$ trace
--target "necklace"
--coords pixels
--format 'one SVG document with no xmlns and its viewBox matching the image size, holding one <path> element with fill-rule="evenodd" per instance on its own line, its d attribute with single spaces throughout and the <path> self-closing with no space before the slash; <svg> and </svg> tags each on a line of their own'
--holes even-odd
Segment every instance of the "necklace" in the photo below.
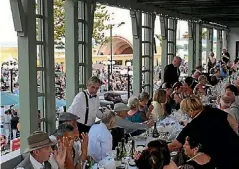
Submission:
<svg viewBox="0 0 239 169">
<path fill-rule="evenodd" d="M 204 153 L 199 153 L 197 154 L 185 162 L 193 161 L 192 160 L 199 156 L 203 154 Z"/>
</svg>

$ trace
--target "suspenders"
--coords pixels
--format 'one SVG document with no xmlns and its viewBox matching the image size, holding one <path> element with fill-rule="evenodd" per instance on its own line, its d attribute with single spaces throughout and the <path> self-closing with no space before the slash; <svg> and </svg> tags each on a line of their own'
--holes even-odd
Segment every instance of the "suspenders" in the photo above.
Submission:
<svg viewBox="0 0 239 169">
<path fill-rule="evenodd" d="M 86 125 L 88 120 L 89 112 L 89 106 L 87 93 L 84 91 L 83 92 L 85 96 L 86 102 L 86 109 L 85 116 L 85 120 L 84 124 Z"/>
</svg>

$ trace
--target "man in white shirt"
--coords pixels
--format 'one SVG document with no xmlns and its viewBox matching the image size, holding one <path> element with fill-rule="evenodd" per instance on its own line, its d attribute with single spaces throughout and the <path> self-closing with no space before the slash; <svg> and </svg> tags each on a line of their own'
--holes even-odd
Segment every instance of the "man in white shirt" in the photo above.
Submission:
<svg viewBox="0 0 239 169">
<path fill-rule="evenodd" d="M 71 105 L 67 111 L 79 117 L 80 119 L 77 120 L 78 123 L 77 123 L 79 131 L 82 132 L 89 132 L 90 127 L 95 123 L 96 117 L 100 118 L 101 120 L 102 115 L 102 113 L 99 109 L 100 105 L 100 101 L 98 96 L 97 95 L 98 89 L 99 89 L 101 85 L 101 81 L 98 77 L 94 76 L 93 76 L 88 80 L 87 89 L 82 92 L 79 92 L 75 97 Z"/>
<path fill-rule="evenodd" d="M 66 167 L 64 166 L 66 155 L 66 150 L 62 144 L 61 145 L 57 152 L 54 152 L 54 157 L 58 165 L 58 168 L 55 168 L 49 165 L 46 165 L 48 160 L 53 152 L 51 146 L 56 144 L 56 142 L 52 142 L 49 137 L 47 133 L 41 131 L 37 131 L 33 133 L 27 138 L 28 142 L 28 147 L 27 152 L 31 153 L 15 168 L 18 169 L 63 169 Z"/>
<path fill-rule="evenodd" d="M 114 112 L 112 111 L 106 111 L 103 116 L 102 118 L 102 122 L 99 124 L 95 124 L 90 128 L 89 135 L 88 154 L 90 156 L 97 162 L 98 162 L 107 156 L 107 155 L 111 150 L 112 152 L 112 136 L 109 130 L 110 129 L 114 126 L 116 120 L 116 116 Z"/>
<path fill-rule="evenodd" d="M 8 143 L 11 139 L 10 135 L 11 133 L 11 118 L 12 118 L 10 113 L 11 111 L 11 109 L 10 109 L 6 111 L 4 115 L 4 129 L 6 136 L 6 142 Z"/>
</svg>

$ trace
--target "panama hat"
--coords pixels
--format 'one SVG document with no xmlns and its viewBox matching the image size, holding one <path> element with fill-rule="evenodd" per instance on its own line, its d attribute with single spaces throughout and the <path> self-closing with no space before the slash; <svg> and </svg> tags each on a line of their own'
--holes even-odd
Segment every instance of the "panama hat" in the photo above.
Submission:
<svg viewBox="0 0 239 169">
<path fill-rule="evenodd" d="M 31 151 L 39 149 L 47 146 L 51 146 L 57 144 L 57 141 L 56 140 L 52 141 L 51 140 L 46 132 L 40 131 L 36 131 L 30 135 L 27 139 L 28 143 L 28 149 L 27 147 L 26 152 L 31 152 Z"/>
<path fill-rule="evenodd" d="M 116 103 L 114 106 L 114 111 L 117 112 L 124 111 L 128 111 L 131 109 L 124 103 Z"/>
</svg>

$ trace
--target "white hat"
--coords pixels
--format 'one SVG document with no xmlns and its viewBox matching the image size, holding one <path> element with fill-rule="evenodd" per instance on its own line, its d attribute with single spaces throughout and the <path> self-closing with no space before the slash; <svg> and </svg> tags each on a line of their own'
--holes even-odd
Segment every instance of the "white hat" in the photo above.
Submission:
<svg viewBox="0 0 239 169">
<path fill-rule="evenodd" d="M 122 103 L 116 103 L 114 106 L 114 111 L 116 112 L 125 111 L 129 111 L 130 109 L 126 104 Z"/>
</svg>

